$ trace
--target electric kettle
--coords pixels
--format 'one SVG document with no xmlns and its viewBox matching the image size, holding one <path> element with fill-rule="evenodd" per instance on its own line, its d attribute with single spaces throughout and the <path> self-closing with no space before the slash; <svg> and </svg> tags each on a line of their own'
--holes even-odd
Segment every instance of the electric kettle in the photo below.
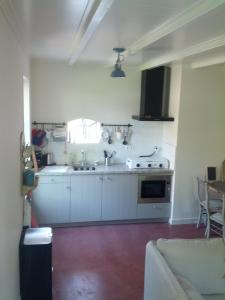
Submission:
<svg viewBox="0 0 225 300">
<path fill-rule="evenodd" d="M 47 165 L 53 165 L 54 164 L 54 160 L 53 153 L 47 153 Z"/>
</svg>

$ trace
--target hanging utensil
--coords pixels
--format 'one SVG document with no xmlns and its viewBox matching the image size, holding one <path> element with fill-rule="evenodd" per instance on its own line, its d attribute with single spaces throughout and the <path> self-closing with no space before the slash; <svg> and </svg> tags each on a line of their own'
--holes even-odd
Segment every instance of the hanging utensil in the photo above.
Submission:
<svg viewBox="0 0 225 300">
<path fill-rule="evenodd" d="M 102 140 L 105 142 L 108 141 L 109 137 L 109 133 L 108 129 L 104 128 L 101 135 L 102 136 Z"/>
<path fill-rule="evenodd" d="M 116 137 L 119 142 L 121 140 L 122 134 L 120 127 L 118 126 L 115 133 L 116 133 Z"/>
<path fill-rule="evenodd" d="M 124 139 L 122 144 L 124 145 L 128 145 L 128 141 L 127 140 L 129 132 L 129 128 L 128 126 L 127 130 L 124 131 Z"/>
<path fill-rule="evenodd" d="M 108 144 L 112 144 L 112 140 L 111 135 L 109 135 L 108 142 Z"/>
<path fill-rule="evenodd" d="M 108 156 L 107 152 L 108 151 L 104 150 L 104 158 L 107 158 Z"/>
<path fill-rule="evenodd" d="M 112 129 L 110 130 L 109 131 L 108 144 L 112 144 L 113 143 L 112 138 L 112 133 L 113 135 Z"/>
</svg>

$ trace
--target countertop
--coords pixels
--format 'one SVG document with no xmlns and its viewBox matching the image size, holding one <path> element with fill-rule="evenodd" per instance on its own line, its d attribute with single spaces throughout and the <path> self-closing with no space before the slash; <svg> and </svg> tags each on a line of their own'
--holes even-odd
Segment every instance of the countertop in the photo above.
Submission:
<svg viewBox="0 0 225 300">
<path fill-rule="evenodd" d="M 171 175 L 173 174 L 173 170 L 169 169 L 158 169 L 154 168 L 150 169 L 131 169 L 126 166 L 126 164 L 116 164 L 109 166 L 99 165 L 94 168 L 96 168 L 95 170 L 79 171 L 74 171 L 72 166 L 48 166 L 43 168 L 43 169 L 36 173 L 36 175 L 40 176 L 65 175 L 63 176 L 80 175 L 85 175 L 90 174 L 94 175 L 115 174 L 152 174 L 156 175 L 160 174 L 167 175 Z"/>
</svg>

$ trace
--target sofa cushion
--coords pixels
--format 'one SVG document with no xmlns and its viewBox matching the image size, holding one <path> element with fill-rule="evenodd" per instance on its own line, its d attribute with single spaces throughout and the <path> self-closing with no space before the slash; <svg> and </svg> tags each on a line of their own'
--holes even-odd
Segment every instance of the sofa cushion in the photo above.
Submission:
<svg viewBox="0 0 225 300">
<path fill-rule="evenodd" d="M 206 295 L 202 295 L 203 299 L 208 300 L 225 300 L 225 294 L 210 294 Z"/>
<path fill-rule="evenodd" d="M 187 295 L 188 297 L 188 299 L 195 300 L 202 300 L 204 299 L 197 290 L 191 283 L 191 282 L 182 276 L 178 275 L 176 275 L 176 277 L 181 286 Z"/>
<path fill-rule="evenodd" d="M 197 289 L 202 294 L 225 294 L 225 249 L 224 240 L 221 238 L 217 238 L 213 239 L 170 239 L 172 240 L 160 239 L 157 242 L 157 247 L 165 258 L 168 264 L 175 273 L 188 279 Z"/>
</svg>

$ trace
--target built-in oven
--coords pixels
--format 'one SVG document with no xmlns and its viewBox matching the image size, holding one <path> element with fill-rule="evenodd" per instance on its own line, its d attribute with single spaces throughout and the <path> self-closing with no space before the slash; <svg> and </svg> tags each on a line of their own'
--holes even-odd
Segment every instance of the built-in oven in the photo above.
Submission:
<svg viewBox="0 0 225 300">
<path fill-rule="evenodd" d="M 170 202 L 171 182 L 171 176 L 169 175 L 151 175 L 147 174 L 149 175 L 140 175 L 139 178 L 139 189 L 138 202 L 139 204 L 152 203 L 166 203 Z"/>
</svg>

